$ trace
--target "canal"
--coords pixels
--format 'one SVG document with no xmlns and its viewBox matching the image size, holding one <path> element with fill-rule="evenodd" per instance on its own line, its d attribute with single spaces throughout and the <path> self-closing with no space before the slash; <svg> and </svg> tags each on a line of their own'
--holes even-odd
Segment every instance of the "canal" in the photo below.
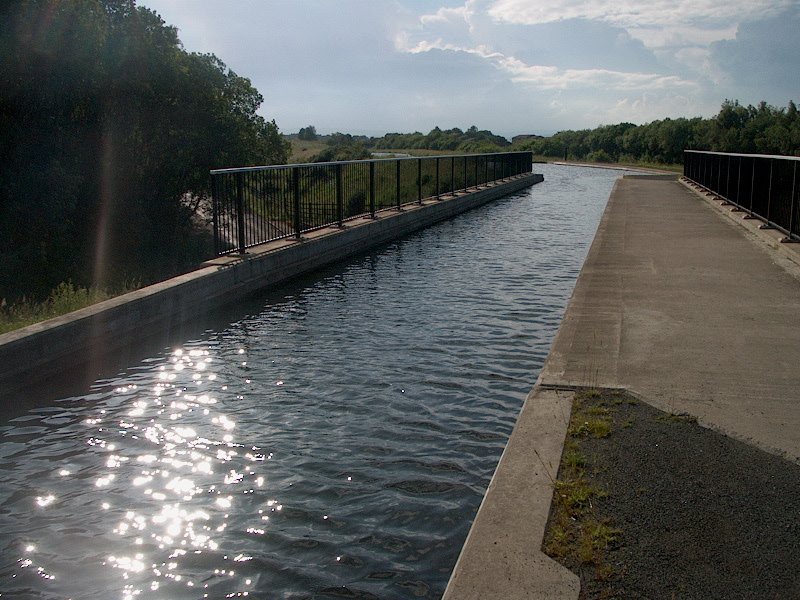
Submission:
<svg viewBox="0 0 800 600">
<path fill-rule="evenodd" d="M 535 164 L 545 182 L 253 299 L 229 310 L 226 319 L 192 339 L 176 339 L 169 348 L 157 348 L 113 378 L 97 381 L 81 395 L 50 402 L 0 425 L 0 594 L 4 598 L 90 599 L 131 598 L 440 598 L 521 405 L 544 361 L 612 187 L 621 171 Z"/>
</svg>

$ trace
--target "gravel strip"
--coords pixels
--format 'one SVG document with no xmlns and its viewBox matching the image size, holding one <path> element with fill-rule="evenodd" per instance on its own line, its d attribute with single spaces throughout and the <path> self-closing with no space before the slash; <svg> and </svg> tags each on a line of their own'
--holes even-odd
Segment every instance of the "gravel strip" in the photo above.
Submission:
<svg viewBox="0 0 800 600">
<path fill-rule="evenodd" d="M 599 581 L 597 567 L 572 557 L 556 558 L 581 577 L 581 598 L 696 598 L 701 599 L 800 598 L 800 466 L 698 425 L 693 418 L 662 412 L 619 391 L 605 391 L 576 394 L 583 414 L 594 405 L 594 415 L 605 408 L 612 425 L 606 438 L 572 428 L 568 438 L 574 441 L 585 459 L 584 475 L 588 482 L 608 494 L 595 500 L 593 507 L 596 518 L 609 524 L 621 532 L 605 551 L 604 560 L 607 567 Z M 552 532 L 556 504 L 554 500 L 545 545 Z M 559 477 L 565 473 L 563 458 Z"/>
</svg>

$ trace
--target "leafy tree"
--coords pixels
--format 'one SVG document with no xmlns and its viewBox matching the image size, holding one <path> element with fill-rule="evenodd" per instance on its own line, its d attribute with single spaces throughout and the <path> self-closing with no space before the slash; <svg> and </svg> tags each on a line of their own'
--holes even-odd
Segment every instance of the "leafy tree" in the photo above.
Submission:
<svg viewBox="0 0 800 600">
<path fill-rule="evenodd" d="M 289 151 L 275 124 L 255 113 L 263 99 L 249 80 L 230 71 L 215 56 L 189 53 L 182 48 L 175 28 L 166 25 L 157 14 L 128 0 L 73 0 L 69 2 L 23 1 L 0 3 L 0 298 L 43 297 L 60 282 L 70 280 L 79 285 L 115 285 L 128 278 L 145 282 L 169 276 L 207 256 L 206 235 L 200 221 L 210 193 L 208 170 L 215 167 L 285 162 Z"/>
<path fill-rule="evenodd" d="M 313 141 L 318 139 L 318 135 L 314 126 L 310 125 L 300 129 L 297 136 L 299 140 L 309 141 Z"/>
<path fill-rule="evenodd" d="M 373 141 L 376 148 L 391 149 L 423 149 L 465 152 L 492 152 L 509 145 L 508 140 L 489 131 L 479 130 L 473 125 L 466 132 L 456 127 L 445 131 L 435 126 L 427 135 L 419 132 L 405 134 L 397 133 L 389 133 Z"/>
<path fill-rule="evenodd" d="M 787 109 L 779 109 L 762 102 L 757 106 L 742 106 L 736 101 L 725 100 L 718 114 L 711 119 L 693 118 L 663 119 L 639 126 L 628 123 L 600 127 L 590 130 L 559 132 L 550 137 L 523 141 L 517 148 L 533 151 L 536 155 L 576 159 L 681 163 L 684 149 L 703 149 L 715 151 L 793 155 L 800 155 L 800 122 L 796 105 L 790 101 Z"/>
<path fill-rule="evenodd" d="M 358 160 L 370 158 L 371 154 L 364 140 L 356 138 L 349 134 L 337 133 L 329 135 L 326 141 L 327 148 L 313 157 L 312 162 L 326 162 L 337 161 Z"/>
</svg>

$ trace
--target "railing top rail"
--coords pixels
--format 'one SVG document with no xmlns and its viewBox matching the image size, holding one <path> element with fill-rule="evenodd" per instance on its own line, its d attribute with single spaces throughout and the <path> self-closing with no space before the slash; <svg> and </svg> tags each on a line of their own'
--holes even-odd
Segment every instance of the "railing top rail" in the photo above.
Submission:
<svg viewBox="0 0 800 600">
<path fill-rule="evenodd" d="M 718 152 L 710 151 L 688 150 L 684 150 L 685 153 L 714 155 L 725 156 L 730 156 L 752 158 L 779 159 L 783 160 L 800 161 L 800 156 L 774 155 L 757 154 L 735 153 Z"/>
<path fill-rule="evenodd" d="M 444 155 L 392 157 L 368 159 L 361 160 L 301 163 L 274 165 L 255 166 L 215 169 L 210 171 L 210 175 L 229 173 L 284 169 L 288 168 L 303 167 L 308 167 L 329 166 L 333 165 L 378 162 L 385 162 L 407 160 L 416 160 L 420 159 L 478 157 L 505 155 L 532 155 L 531 151 L 512 151 L 505 152 Z"/>
</svg>

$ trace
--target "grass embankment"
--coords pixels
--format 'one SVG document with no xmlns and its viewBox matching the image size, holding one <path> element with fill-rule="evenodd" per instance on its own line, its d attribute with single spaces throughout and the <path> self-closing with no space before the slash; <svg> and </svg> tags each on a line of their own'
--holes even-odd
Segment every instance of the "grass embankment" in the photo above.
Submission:
<svg viewBox="0 0 800 600">
<path fill-rule="evenodd" d="M 800 465 L 768 453 L 701 426 L 694 417 L 660 411 L 621 390 L 589 390 L 576 393 L 543 547 L 545 552 L 578 575 L 581 580 L 580 598 L 722 599 L 735 598 L 798 598 L 800 587 L 800 494 Z"/>
<path fill-rule="evenodd" d="M 586 159 L 569 159 L 565 160 L 563 157 L 553 156 L 546 156 L 534 155 L 534 162 L 558 162 L 590 165 L 595 164 L 599 166 L 609 166 L 622 168 L 639 169 L 643 169 L 659 171 L 665 171 L 683 174 L 683 165 L 677 164 L 660 163 L 644 161 L 633 161 L 603 162 Z"/>
<path fill-rule="evenodd" d="M 3 300 L 0 309 L 0 334 L 15 330 L 23 327 L 78 310 L 139 288 L 137 284 L 127 284 L 117 290 L 108 290 L 75 286 L 71 281 L 59 284 L 44 301 L 40 302 L 31 301 L 26 299 L 9 304 Z"/>
<path fill-rule="evenodd" d="M 290 138 L 291 148 L 291 152 L 289 160 L 290 164 L 306 163 L 325 150 L 329 147 L 326 141 L 322 140 L 317 140 L 311 141 L 294 138 Z M 451 151 L 445 151 L 422 149 L 395 149 L 373 148 L 371 151 L 390 154 L 395 153 L 421 157 L 430 156 L 461 154 L 461 152 Z"/>
<path fill-rule="evenodd" d="M 290 138 L 291 148 L 289 162 L 291 164 L 304 163 L 309 162 L 315 156 L 327 148 L 326 142 L 319 140 L 302 140 L 295 138 Z"/>
</svg>

